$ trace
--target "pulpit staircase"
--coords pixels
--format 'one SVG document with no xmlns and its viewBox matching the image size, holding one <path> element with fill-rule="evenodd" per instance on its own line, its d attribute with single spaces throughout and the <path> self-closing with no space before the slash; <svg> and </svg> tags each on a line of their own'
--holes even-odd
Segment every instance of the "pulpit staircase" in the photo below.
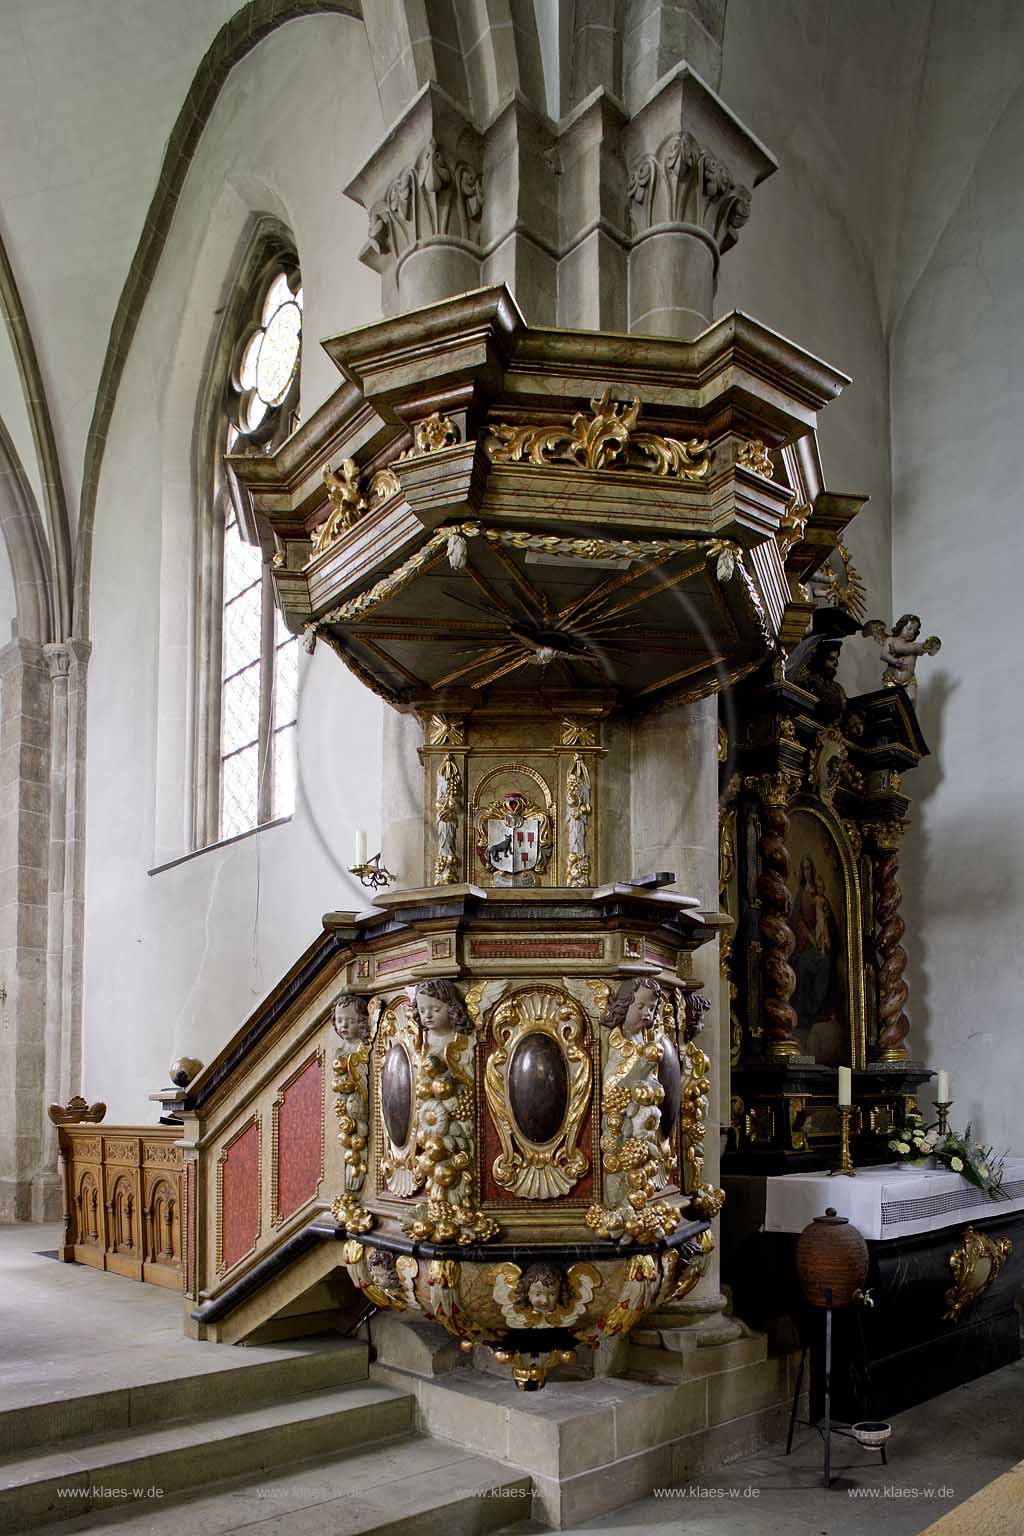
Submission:
<svg viewBox="0 0 1024 1536">
<path fill-rule="evenodd" d="M 280 1359 L 268 1361 L 264 1349 L 252 1363 L 134 1386 L 122 1385 L 0 1414 L 0 1534 L 14 1536 L 27 1532 L 116 1531 L 220 1536 L 255 1525 L 293 1536 L 373 1536 L 396 1533 L 414 1521 L 417 1536 L 482 1536 L 530 1513 L 530 1476 L 417 1431 L 415 1396 L 368 1380 L 368 1347 L 360 1342 L 326 1336 L 280 1347 Z"/>
</svg>

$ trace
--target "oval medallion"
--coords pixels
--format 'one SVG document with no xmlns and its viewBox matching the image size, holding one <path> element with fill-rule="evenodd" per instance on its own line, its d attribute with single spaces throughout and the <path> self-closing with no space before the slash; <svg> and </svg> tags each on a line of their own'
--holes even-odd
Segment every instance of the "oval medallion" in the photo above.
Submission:
<svg viewBox="0 0 1024 1536">
<path fill-rule="evenodd" d="M 508 1090 L 509 1104 L 517 1126 L 524 1139 L 536 1145 L 547 1143 L 557 1136 L 563 1124 L 568 1102 L 569 1080 L 565 1057 L 557 1041 L 550 1035 L 534 1031 L 522 1038 L 515 1048 L 508 1069 Z"/>
<path fill-rule="evenodd" d="M 410 1130 L 412 1106 L 412 1075 L 408 1053 L 400 1043 L 394 1042 L 385 1059 L 381 1074 L 381 1108 L 386 1129 L 395 1147 L 403 1148 L 408 1140 Z"/>
<path fill-rule="evenodd" d="M 681 1103 L 681 1068 L 678 1053 L 674 1043 L 667 1035 L 662 1038 L 658 1072 L 658 1079 L 664 1094 L 661 1106 L 660 1128 L 663 1139 L 669 1137 L 674 1129 L 679 1115 Z"/>
</svg>

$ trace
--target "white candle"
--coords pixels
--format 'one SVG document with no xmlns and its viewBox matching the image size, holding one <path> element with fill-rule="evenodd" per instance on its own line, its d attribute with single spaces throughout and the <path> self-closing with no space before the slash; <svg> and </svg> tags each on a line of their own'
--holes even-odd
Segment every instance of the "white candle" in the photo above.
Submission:
<svg viewBox="0 0 1024 1536">
<path fill-rule="evenodd" d="M 361 866 L 367 862 L 367 836 L 364 830 L 360 829 L 356 831 L 355 864 Z"/>
<path fill-rule="evenodd" d="M 950 1082 L 948 1071 L 939 1070 L 938 1077 L 937 1102 L 945 1104 L 950 1102 Z"/>
<path fill-rule="evenodd" d="M 851 1106 L 852 1102 L 852 1073 L 850 1068 L 840 1066 L 838 1070 L 838 1102 L 840 1107 Z"/>
</svg>

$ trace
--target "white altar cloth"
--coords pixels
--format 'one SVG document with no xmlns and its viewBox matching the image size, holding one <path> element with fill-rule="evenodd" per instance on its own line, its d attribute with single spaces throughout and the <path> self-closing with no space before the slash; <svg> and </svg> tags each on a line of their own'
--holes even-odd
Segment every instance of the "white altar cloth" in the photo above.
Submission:
<svg viewBox="0 0 1024 1536">
<path fill-rule="evenodd" d="M 1009 1198 L 992 1200 L 957 1173 L 945 1169 L 915 1170 L 890 1164 L 858 1169 L 855 1177 L 817 1173 L 798 1173 L 766 1179 L 765 1231 L 797 1233 L 830 1206 L 856 1226 L 867 1240 L 886 1240 L 938 1230 L 964 1221 L 993 1218 L 1024 1209 L 1024 1158 L 1006 1159 L 1003 1186 Z"/>
</svg>

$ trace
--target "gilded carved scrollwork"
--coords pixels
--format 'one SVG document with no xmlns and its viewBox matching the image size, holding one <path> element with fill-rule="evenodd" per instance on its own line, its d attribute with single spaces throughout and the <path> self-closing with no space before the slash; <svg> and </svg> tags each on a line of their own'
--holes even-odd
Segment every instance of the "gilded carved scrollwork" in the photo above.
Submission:
<svg viewBox="0 0 1024 1536">
<path fill-rule="evenodd" d="M 954 1283 L 945 1296 L 946 1308 L 943 1321 L 958 1323 L 962 1315 L 997 1279 L 1003 1264 L 1012 1252 L 1013 1242 L 1010 1238 L 993 1239 L 987 1233 L 968 1226 L 963 1235 L 963 1243 L 950 1254 L 949 1263 L 954 1275 Z"/>
<path fill-rule="evenodd" d="M 637 429 L 641 404 L 638 398 L 627 402 L 612 401 L 610 388 L 590 402 L 591 414 L 577 413 L 569 426 L 495 424 L 489 427 L 488 453 L 493 462 L 522 462 L 534 465 L 568 465 L 592 470 L 627 469 L 697 481 L 705 479 L 710 471 L 709 441 L 695 437 L 685 441 Z"/>
<path fill-rule="evenodd" d="M 549 1200 L 566 1196 L 590 1166 L 577 1143 L 591 1093 L 592 1069 L 585 1012 L 566 992 L 550 987 L 533 987 L 506 995 L 494 1010 L 491 1028 L 494 1045 L 487 1062 L 484 1084 L 488 1105 L 502 1148 L 491 1169 L 496 1183 L 521 1199 Z M 531 1066 L 537 1066 L 532 1081 L 542 1081 L 549 1090 L 545 1104 L 532 1103 L 521 1085 L 529 1080 Z"/>
<path fill-rule="evenodd" d="M 344 458 L 337 473 L 326 464 L 323 470 L 323 479 L 332 508 L 325 520 L 313 531 L 312 542 L 314 553 L 318 554 L 336 541 L 365 514 L 368 505 L 359 488 L 359 471 L 353 459 Z"/>
</svg>

